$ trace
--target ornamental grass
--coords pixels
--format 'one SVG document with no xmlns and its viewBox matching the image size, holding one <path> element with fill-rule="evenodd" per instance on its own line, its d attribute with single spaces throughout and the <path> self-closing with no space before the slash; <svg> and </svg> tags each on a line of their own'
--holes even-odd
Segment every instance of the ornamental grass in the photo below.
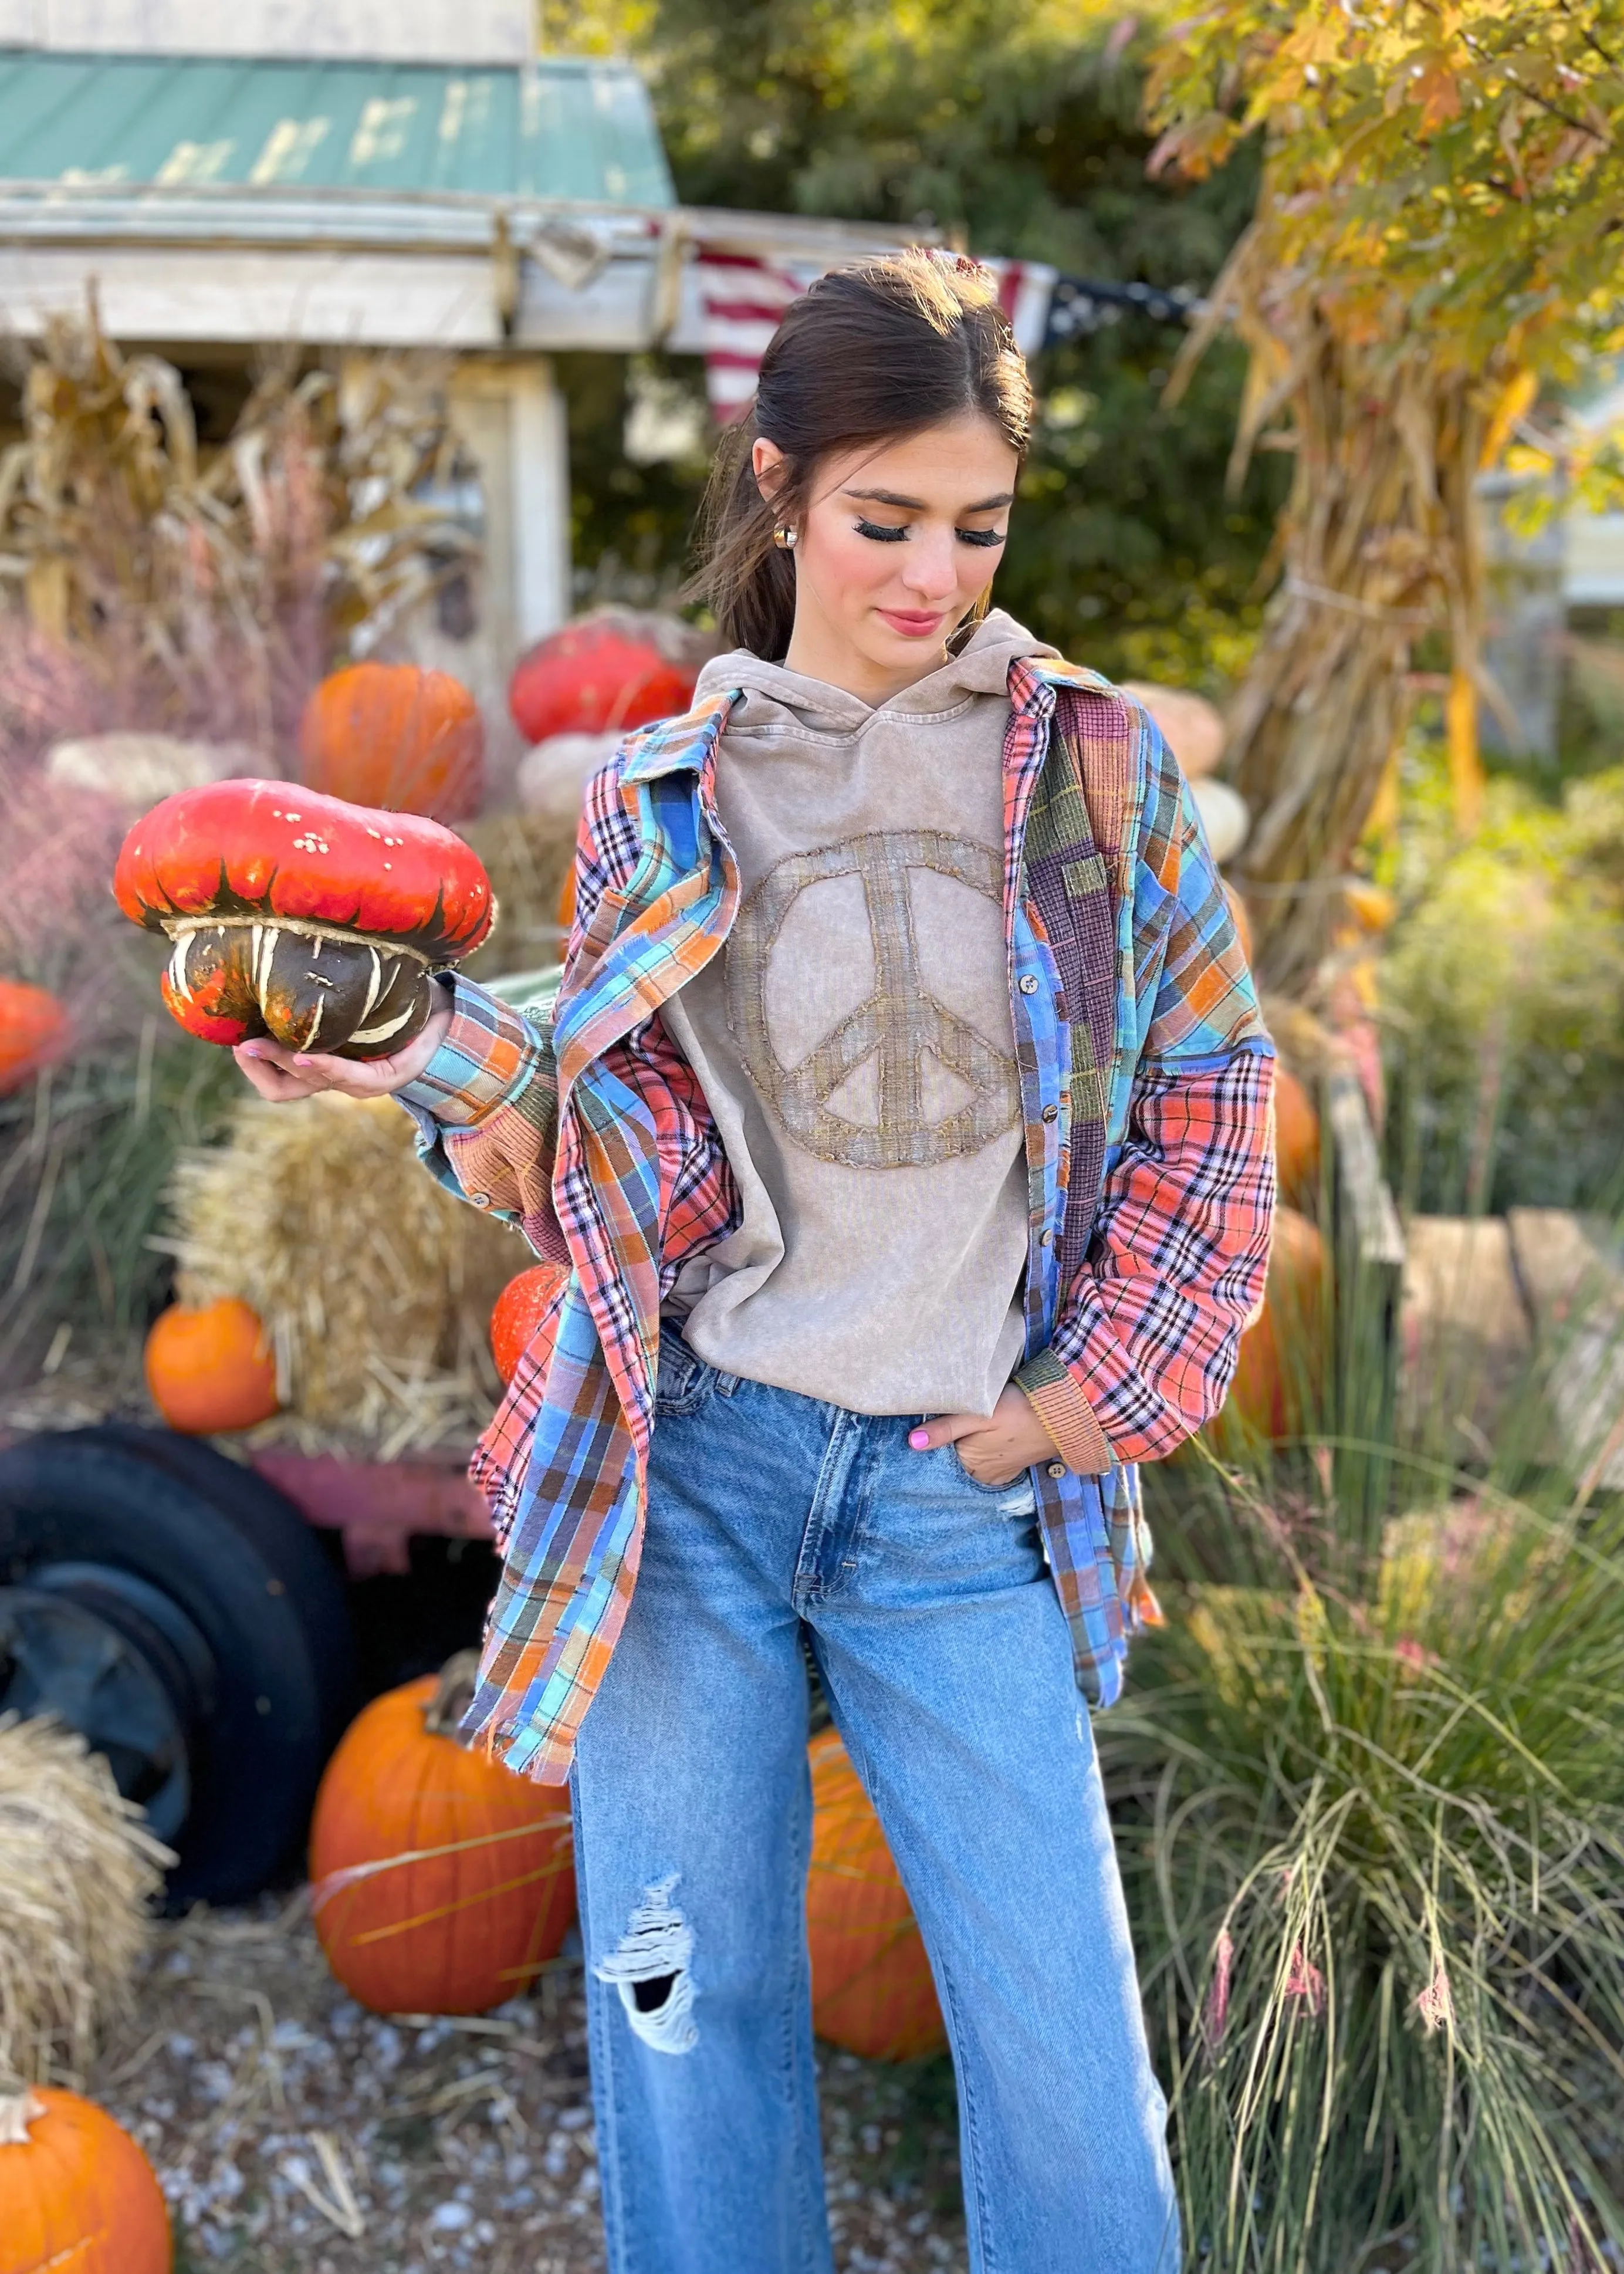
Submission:
<svg viewBox="0 0 1624 2274">
<path fill-rule="evenodd" d="M 1396 1447 L 1379 1334 L 1350 1334 L 1339 1376 L 1302 1442 L 1227 1465 L 1209 1451 L 1191 1458 L 1163 1543 L 1182 1577 L 1159 1582 L 1169 1623 L 1139 1647 L 1126 1700 L 1098 1724 L 1160 2073 L 1171 2084 L 1171 2124 L 1192 2264 L 1238 2274 L 1358 2274 L 1361 2269 L 1601 2269 L 1624 2243 L 1624 1508 L 1535 1465 L 1515 1424 L 1485 1472 L 1471 1477 Z M 1357 1412 L 1364 1433 L 1333 1431 Z"/>
</svg>

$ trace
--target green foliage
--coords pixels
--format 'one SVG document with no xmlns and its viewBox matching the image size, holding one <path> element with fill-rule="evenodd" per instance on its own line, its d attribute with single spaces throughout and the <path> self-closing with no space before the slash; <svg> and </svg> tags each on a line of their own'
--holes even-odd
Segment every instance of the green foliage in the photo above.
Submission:
<svg viewBox="0 0 1624 2274">
<path fill-rule="evenodd" d="M 1198 177 L 1256 134 L 1267 146 L 1267 193 L 1258 214 L 1274 269 L 1293 275 L 1343 341 L 1402 350 L 1420 329 L 1433 371 L 1477 381 L 1520 373 L 1566 387 L 1621 347 L 1615 234 L 1624 210 L 1624 57 L 1616 0 L 1402 0 L 1376 11 L 1352 10 L 1337 0 L 1218 0 L 1163 36 L 1154 59 L 1148 109 L 1165 130 L 1156 162 Z M 1620 459 L 1613 440 L 1569 436 L 1564 456 L 1593 503 L 1619 492 Z M 1514 464 L 1550 463 L 1549 441 L 1527 429 Z M 1492 438 L 1496 455 L 1511 432 L 1510 417 Z M 1531 388 L 1515 402 L 1514 418 L 1527 410 Z"/>
<path fill-rule="evenodd" d="M 1396 1183 L 1410 1206 L 1447 1213 L 1462 1207 L 1606 1206 L 1616 1201 L 1624 1144 L 1624 769 L 1570 783 L 1555 808 L 1505 776 L 1492 784 L 1484 828 L 1465 844 L 1454 838 L 1440 770 L 1424 743 L 1411 746 L 1403 850 L 1396 877 L 1402 911 L 1380 974 L 1395 1103 L 1389 1120 Z"/>
<path fill-rule="evenodd" d="M 1057 7 L 1048 0 L 830 8 L 817 0 L 766 0 L 735 10 L 711 0 L 652 0 L 636 11 L 552 11 L 548 34 L 560 45 L 620 41 L 644 63 L 681 196 L 692 203 L 812 213 L 949 230 L 977 251 L 1049 260 L 1065 271 L 1169 285 L 1209 283 L 1249 214 L 1256 181 L 1252 157 L 1195 186 L 1147 183 L 1138 70 L 1104 10 Z M 1179 335 L 1136 314 L 1107 331 L 1047 351 L 1034 373 L 1045 404 L 997 596 L 1067 652 L 1110 671 L 1215 685 L 1240 668 L 1261 615 L 1256 584 L 1282 485 L 1277 463 L 1261 467 L 1239 499 L 1225 499 L 1222 483 L 1241 384 L 1238 354 L 1216 354 L 1177 410 L 1158 403 Z M 620 449 L 628 388 L 651 375 L 701 388 L 694 364 L 654 358 L 640 374 L 612 358 L 561 358 L 560 373 L 570 403 L 576 551 L 583 597 L 656 597 L 679 582 L 703 465 L 635 467 Z"/>
</svg>

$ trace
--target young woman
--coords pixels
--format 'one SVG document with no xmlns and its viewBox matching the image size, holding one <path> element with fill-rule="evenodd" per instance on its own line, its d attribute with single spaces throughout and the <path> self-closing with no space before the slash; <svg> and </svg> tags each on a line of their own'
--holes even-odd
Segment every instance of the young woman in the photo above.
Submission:
<svg viewBox="0 0 1624 2274">
<path fill-rule="evenodd" d="M 587 793 L 566 975 L 553 1011 L 521 1016 L 462 978 L 410 1049 L 366 1066 L 249 1043 L 238 1054 L 262 1095 L 394 1090 L 416 1117 L 432 1169 L 572 1269 L 477 1457 L 506 1557 L 470 1724 L 515 1771 L 573 1786 L 605 2218 L 615 2274 L 828 2274 L 803 1909 L 809 1836 L 805 1641 L 903 1873 L 929 1951 L 958 2072 L 969 2254 L 977 2274 L 1175 2274 L 1177 2217 L 1087 1711 L 1116 1697 L 1128 1632 L 1151 1609 L 1134 1464 L 1168 1453 L 1220 1404 L 1263 1280 L 1272 1206 L 1269 1043 L 1189 794 L 1144 711 L 988 606 L 1030 429 L 1031 390 L 984 270 L 921 253 L 827 276 L 789 310 L 763 360 L 755 413 L 726 438 L 708 501 L 705 586 L 733 651 L 705 667 L 690 715 L 632 735 Z"/>
</svg>

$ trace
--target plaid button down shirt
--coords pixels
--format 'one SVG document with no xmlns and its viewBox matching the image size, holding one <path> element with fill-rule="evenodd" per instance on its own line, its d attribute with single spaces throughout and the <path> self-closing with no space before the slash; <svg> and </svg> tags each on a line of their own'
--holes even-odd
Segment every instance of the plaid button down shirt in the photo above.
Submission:
<svg viewBox="0 0 1624 2274">
<path fill-rule="evenodd" d="M 1274 1203 L 1271 1045 L 1190 794 L 1148 714 L 1094 673 L 1025 659 L 1011 666 L 1005 748 L 1005 911 L 1030 1192 L 1026 1361 L 1018 1374 L 1062 1457 L 1034 1471 L 1050 1575 L 1071 1625 L 1079 1685 L 1100 1706 L 1119 1696 L 1129 1634 L 1153 1610 L 1135 1463 L 1169 1452 L 1222 1403 L 1243 1328 L 1261 1300 Z M 578 853 L 575 926 L 556 1002 L 522 1013 L 458 978 L 450 1030 L 426 1073 L 403 1094 L 426 1164 L 451 1189 L 522 1228 L 536 1254 L 569 1266 L 475 1457 L 471 1472 L 490 1498 L 504 1565 L 467 1727 L 515 1773 L 559 1782 L 625 1617 L 638 1569 L 661 1304 L 683 1262 L 739 1221 L 734 1180 L 698 1082 L 658 1020 L 659 1006 L 724 945 L 738 905 L 738 871 L 714 804 L 715 758 L 733 697 L 631 736 L 588 790 Z"/>
</svg>

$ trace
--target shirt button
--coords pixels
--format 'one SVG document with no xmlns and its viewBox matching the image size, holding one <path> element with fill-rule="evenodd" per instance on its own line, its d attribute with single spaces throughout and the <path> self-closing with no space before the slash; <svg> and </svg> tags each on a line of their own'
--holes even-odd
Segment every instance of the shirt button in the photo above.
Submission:
<svg viewBox="0 0 1624 2274">
<path fill-rule="evenodd" d="M 1019 990 L 1025 995 L 1030 996 L 1038 991 L 1039 981 L 1035 975 L 1027 975 L 1021 977 L 1019 983 Z"/>
<path fill-rule="evenodd" d="M 1055 1242 L 1055 1235 L 1052 1230 L 1046 1230 L 1041 1236 L 1040 1245 L 1046 1249 L 1052 1248 Z"/>
<path fill-rule="evenodd" d="M 1047 1472 L 1050 1478 L 1056 1480 L 1064 1478 L 1068 1472 L 1064 1463 L 1057 1460 L 1047 1464 Z"/>
<path fill-rule="evenodd" d="M 1042 1108 L 1041 1118 L 1046 1124 L 1051 1124 L 1057 1120 L 1059 1110 L 1057 1104 L 1050 1103 Z"/>
<path fill-rule="evenodd" d="M 480 1192 L 477 1192 L 469 1195 L 471 1204 L 479 1209 L 487 1209 L 492 1205 L 490 1194 Z"/>
</svg>

